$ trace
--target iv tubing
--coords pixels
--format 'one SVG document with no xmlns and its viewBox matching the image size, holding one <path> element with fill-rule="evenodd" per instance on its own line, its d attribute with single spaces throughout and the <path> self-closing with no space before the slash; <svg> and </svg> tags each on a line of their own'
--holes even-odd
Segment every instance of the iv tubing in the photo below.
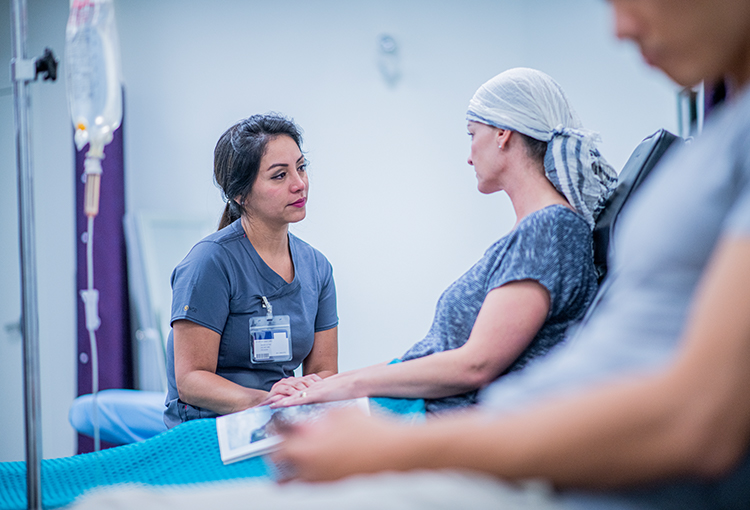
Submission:
<svg viewBox="0 0 750 510">
<path fill-rule="evenodd" d="M 97 396 L 98 398 L 98 384 L 99 380 L 98 361 L 98 355 L 95 328 L 90 325 L 89 316 L 90 310 L 85 298 L 84 298 L 86 314 L 87 318 L 86 322 L 89 335 L 92 373 L 92 395 L 93 417 L 94 439 L 94 451 L 100 451 L 100 428 Z M 88 296 L 92 296 L 93 286 L 93 244 L 94 222 L 94 215 L 89 215 L 88 220 L 86 247 L 87 275 L 87 288 L 89 292 Z"/>
<path fill-rule="evenodd" d="M 97 143 L 91 143 L 84 164 L 85 172 L 84 211 L 88 219 L 86 243 L 87 284 L 86 290 L 81 291 L 81 297 L 84 303 L 85 321 L 89 335 L 92 378 L 92 414 L 94 434 L 94 451 L 98 452 L 100 448 L 100 429 L 98 403 L 99 372 L 98 367 L 98 353 L 95 332 L 100 325 L 100 319 L 98 313 L 98 305 L 99 293 L 94 287 L 93 249 L 94 231 L 94 218 L 98 215 L 100 179 L 102 171 L 101 160 L 104 156 L 102 144 Z"/>
</svg>

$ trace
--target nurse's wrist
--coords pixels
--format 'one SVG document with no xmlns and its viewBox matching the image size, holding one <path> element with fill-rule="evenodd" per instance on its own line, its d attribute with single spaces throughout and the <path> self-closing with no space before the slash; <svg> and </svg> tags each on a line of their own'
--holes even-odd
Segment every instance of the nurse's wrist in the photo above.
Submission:
<svg viewBox="0 0 750 510">
<path fill-rule="evenodd" d="M 316 372 L 317 375 L 323 379 L 330 377 L 337 374 L 337 372 L 332 370 L 323 370 L 319 372 Z"/>
<path fill-rule="evenodd" d="M 244 398 L 237 402 L 236 410 L 231 412 L 236 412 L 244 410 L 249 408 L 254 407 L 266 400 L 269 395 L 267 391 L 249 388 L 245 388 L 245 394 Z"/>
</svg>

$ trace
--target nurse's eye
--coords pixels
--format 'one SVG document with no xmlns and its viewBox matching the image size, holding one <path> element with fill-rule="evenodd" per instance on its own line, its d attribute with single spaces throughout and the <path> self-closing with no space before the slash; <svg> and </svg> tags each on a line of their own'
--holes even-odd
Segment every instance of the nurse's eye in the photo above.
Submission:
<svg viewBox="0 0 750 510">
<path fill-rule="evenodd" d="M 271 179 L 276 180 L 283 180 L 286 175 L 286 173 L 285 171 L 274 175 Z"/>
<path fill-rule="evenodd" d="M 307 163 L 300 165 L 297 170 L 299 171 L 297 172 L 306 172 L 307 168 Z"/>
</svg>

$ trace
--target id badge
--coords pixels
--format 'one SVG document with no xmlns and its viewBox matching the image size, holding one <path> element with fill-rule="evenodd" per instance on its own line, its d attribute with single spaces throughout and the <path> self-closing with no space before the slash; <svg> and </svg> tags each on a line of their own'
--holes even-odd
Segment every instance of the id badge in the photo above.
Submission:
<svg viewBox="0 0 750 510">
<path fill-rule="evenodd" d="M 288 315 L 276 315 L 278 316 L 251 318 L 249 323 L 251 346 L 251 363 L 259 363 L 285 362 L 292 360 L 292 345 L 290 319 Z"/>
</svg>

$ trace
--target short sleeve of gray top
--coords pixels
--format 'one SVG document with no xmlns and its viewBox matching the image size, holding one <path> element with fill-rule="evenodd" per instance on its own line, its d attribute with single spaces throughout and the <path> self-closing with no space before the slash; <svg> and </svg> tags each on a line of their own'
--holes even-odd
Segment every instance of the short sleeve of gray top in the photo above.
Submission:
<svg viewBox="0 0 750 510">
<path fill-rule="evenodd" d="M 600 381 L 630 372 L 640 373 L 658 368 L 674 358 L 698 283 L 717 245 L 722 238 L 750 238 L 750 92 L 746 91 L 710 116 L 702 134 L 693 142 L 670 152 L 626 205 L 621 214 L 613 240 L 616 248 L 594 309 L 566 344 L 528 369 L 496 381 L 482 395 L 482 408 L 496 412 L 509 411 L 554 395 L 595 387 Z M 735 472 L 718 481 L 660 485 L 651 490 L 604 496 L 587 495 L 589 507 L 593 509 L 596 498 L 624 498 L 630 502 L 640 501 L 648 508 L 745 508 L 750 497 L 750 461 L 747 457 Z M 598 502 L 601 507 L 615 507 L 613 501 Z"/>
<path fill-rule="evenodd" d="M 556 205 L 540 210 L 524 218 L 512 232 L 492 245 L 478 262 L 447 289 L 439 299 L 432 325 L 426 337 L 409 349 L 402 359 L 408 360 L 460 347 L 467 341 L 484 300 L 489 292 L 507 283 L 522 280 L 536 280 L 548 290 L 550 297 L 550 308 L 546 321 L 530 344 L 504 373 L 520 370 L 533 359 L 545 354 L 564 338 L 564 333 L 571 323 L 580 319 L 594 296 L 597 288 L 593 257 L 591 232 L 584 219 L 567 207 Z M 476 402 L 476 391 L 465 394 L 427 401 L 427 410 L 433 412 L 470 405 Z"/>
<path fill-rule="evenodd" d="M 239 220 L 208 236 L 196 245 L 172 273 L 172 287 L 173 295 L 171 321 L 186 319 L 221 335 L 216 374 L 245 387 L 269 390 L 274 383 L 293 374 L 293 370 L 310 354 L 316 332 L 331 329 L 337 325 L 336 296 L 331 264 L 320 252 L 290 233 L 289 244 L 295 271 L 294 279 L 290 284 L 265 264 L 247 238 Z M 271 303 L 274 315 L 289 315 L 291 325 L 292 361 L 276 363 L 252 363 L 250 357 L 250 341 L 249 324 L 251 319 L 267 315 L 262 305 L 261 296 L 265 296 Z M 179 402 L 175 381 L 174 366 L 173 333 L 169 334 L 167 350 L 168 395 L 164 421 L 170 428 L 186 420 L 217 416 L 214 412 Z"/>
</svg>

